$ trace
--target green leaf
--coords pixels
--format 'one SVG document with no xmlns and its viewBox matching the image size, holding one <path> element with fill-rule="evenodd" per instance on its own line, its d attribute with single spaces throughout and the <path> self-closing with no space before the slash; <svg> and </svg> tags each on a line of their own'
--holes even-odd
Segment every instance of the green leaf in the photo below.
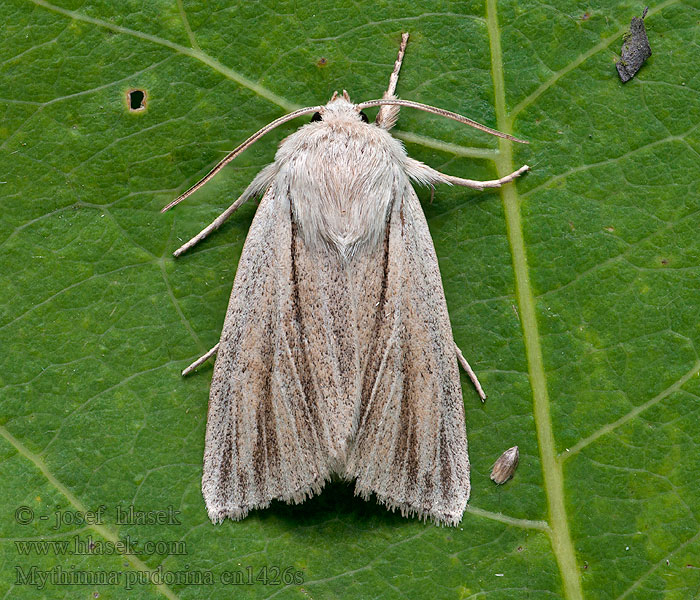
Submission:
<svg viewBox="0 0 700 600">
<path fill-rule="evenodd" d="M 622 85 L 613 65 L 632 16 L 640 16 L 645 4 L 502 2 L 291 3 L 152 1 L 7 0 L 0 7 L 4 33 L 0 53 L 0 182 L 0 457 L 0 595 L 4 598 L 446 598 L 695 599 L 700 592 L 700 327 L 698 317 L 700 274 L 700 82 L 697 2 L 667 1 L 650 7 L 645 23 L 653 54 L 633 80 Z M 443 119 L 404 109 L 396 130 L 412 156 L 448 173 L 481 180 L 505 174 L 526 162 L 534 169 L 516 184 L 483 194 L 457 188 L 419 191 L 436 245 L 455 336 L 490 397 L 483 407 L 463 376 L 473 487 L 470 506 L 458 528 L 439 528 L 399 516 L 353 496 L 352 485 L 336 482 L 299 507 L 277 503 L 237 523 L 210 524 L 199 492 L 210 366 L 183 380 L 178 372 L 217 342 L 243 241 L 256 207 L 251 202 L 195 250 L 175 261 L 170 253 L 227 207 L 299 123 L 286 124 L 247 151 L 202 191 L 164 216 L 158 210 L 203 175 L 220 158 L 258 128 L 295 107 L 321 103 L 345 87 L 355 101 L 379 97 L 387 85 L 402 30 L 412 34 L 398 87 L 401 97 L 441 106 L 531 141 L 517 146 Z M 488 478 L 490 467 L 502 451 L 517 443 L 522 459 L 513 480 L 497 488 Z M 118 517 L 131 506 L 169 523 L 141 523 Z M 132 88 L 146 91 L 146 109 L 130 112 L 126 95 Z M 31 542 L 69 542 L 69 548 L 32 546 Z"/>
</svg>

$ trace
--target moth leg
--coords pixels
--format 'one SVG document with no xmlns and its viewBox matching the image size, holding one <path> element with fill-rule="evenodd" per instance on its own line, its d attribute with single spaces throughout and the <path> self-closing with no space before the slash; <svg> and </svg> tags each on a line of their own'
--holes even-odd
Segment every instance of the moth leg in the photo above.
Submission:
<svg viewBox="0 0 700 600">
<path fill-rule="evenodd" d="M 183 245 L 173 252 L 173 256 L 178 257 L 204 239 L 210 234 L 219 228 L 247 199 L 244 195 L 240 197 L 222 213 L 209 225 Z"/>
<path fill-rule="evenodd" d="M 217 353 L 219 347 L 219 343 L 218 343 L 206 353 L 191 364 L 182 371 L 182 376 L 186 376 L 193 371 L 199 366 L 205 362 L 211 357 Z"/>
<path fill-rule="evenodd" d="M 472 382 L 482 402 L 485 402 L 487 396 L 486 395 L 475 373 L 464 356 L 457 344 L 455 342 L 454 346 L 459 363 L 468 375 Z"/>
<path fill-rule="evenodd" d="M 210 234 L 217 229 L 246 201 L 269 187 L 276 174 L 277 170 L 276 164 L 272 163 L 261 170 L 237 200 L 232 204 L 209 225 L 175 251 L 172 253 L 175 257 L 179 256 L 186 251 L 204 239 Z"/>
<path fill-rule="evenodd" d="M 496 188 L 501 186 L 514 180 L 524 173 L 528 171 L 530 167 L 528 165 L 524 165 L 517 170 L 497 180 L 492 180 L 482 181 L 465 179 L 440 173 L 440 175 L 444 177 L 447 183 L 454 185 L 464 186 L 480 190 L 486 188 Z"/>
<path fill-rule="evenodd" d="M 438 183 L 468 187 L 473 189 L 482 190 L 485 188 L 496 188 L 501 186 L 514 180 L 530 169 L 529 165 L 524 165 L 517 170 L 499 179 L 493 180 L 482 181 L 466 179 L 442 173 L 415 159 L 407 158 L 406 169 L 409 177 L 423 184 L 432 185 Z"/>
<path fill-rule="evenodd" d="M 383 94 L 383 99 L 396 99 L 395 92 L 400 70 L 409 36 L 409 33 L 403 33 L 397 59 L 393 70 L 390 76 L 390 81 L 387 91 Z M 382 105 L 377 114 L 375 121 L 376 125 L 387 130 L 391 129 L 395 124 L 398 118 L 400 107 L 396 105 Z"/>
</svg>

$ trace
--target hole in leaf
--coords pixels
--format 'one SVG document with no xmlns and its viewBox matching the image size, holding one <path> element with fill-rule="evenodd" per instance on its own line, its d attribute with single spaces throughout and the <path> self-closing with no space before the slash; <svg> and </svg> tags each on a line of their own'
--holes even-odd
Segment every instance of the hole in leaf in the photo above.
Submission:
<svg viewBox="0 0 700 600">
<path fill-rule="evenodd" d="M 127 102 L 130 111 L 134 112 L 144 110 L 146 107 L 146 91 L 137 89 L 132 89 L 127 92 Z"/>
</svg>

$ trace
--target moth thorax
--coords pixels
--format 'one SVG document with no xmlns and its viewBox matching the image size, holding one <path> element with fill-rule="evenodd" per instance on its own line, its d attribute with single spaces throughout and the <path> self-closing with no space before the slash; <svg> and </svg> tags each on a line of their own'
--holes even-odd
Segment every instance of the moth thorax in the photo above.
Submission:
<svg viewBox="0 0 700 600">
<path fill-rule="evenodd" d="M 324 250 L 332 248 L 348 259 L 365 248 L 373 248 L 383 240 L 389 210 L 397 191 L 401 171 L 391 153 L 377 144 L 371 136 L 356 135 L 355 131 L 335 131 L 335 127 L 327 127 L 324 143 L 306 145 L 291 160 L 286 173 L 289 197 L 294 216 L 306 243 Z"/>
</svg>

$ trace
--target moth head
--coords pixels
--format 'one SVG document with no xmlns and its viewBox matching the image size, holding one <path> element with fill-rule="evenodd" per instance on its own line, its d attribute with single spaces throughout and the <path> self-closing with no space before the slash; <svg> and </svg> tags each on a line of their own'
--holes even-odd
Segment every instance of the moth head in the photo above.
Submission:
<svg viewBox="0 0 700 600">
<path fill-rule="evenodd" d="M 328 122 L 339 121 L 349 122 L 359 122 L 370 123 L 367 115 L 352 103 L 346 90 L 343 90 L 342 96 L 335 92 L 327 104 L 312 115 L 311 122 L 316 122 L 321 121 Z"/>
</svg>

